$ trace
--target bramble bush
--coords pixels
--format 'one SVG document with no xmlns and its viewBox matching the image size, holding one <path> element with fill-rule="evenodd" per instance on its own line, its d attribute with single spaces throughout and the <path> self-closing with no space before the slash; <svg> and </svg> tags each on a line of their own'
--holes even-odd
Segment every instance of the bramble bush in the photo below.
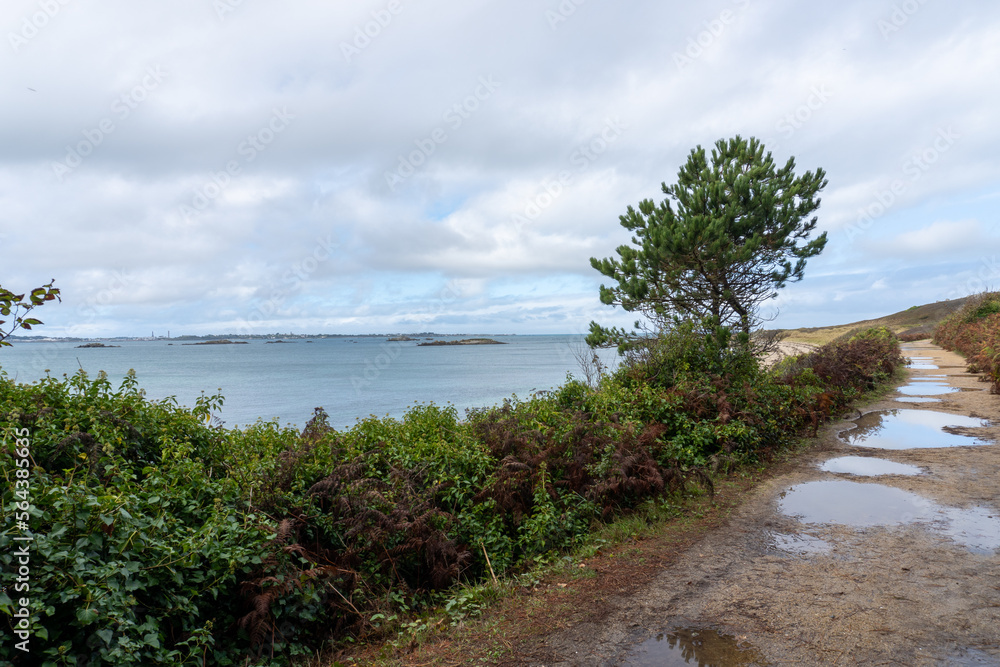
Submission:
<svg viewBox="0 0 1000 667">
<path fill-rule="evenodd" d="M 868 332 L 767 370 L 742 346 L 729 346 L 728 331 L 681 326 L 661 340 L 652 342 L 593 387 L 570 378 L 557 390 L 458 415 L 454 408 L 419 404 L 399 419 L 365 419 L 346 431 L 333 430 L 320 409 L 301 433 L 263 420 L 244 429 L 212 428 L 208 418 L 223 398 L 204 395 L 190 411 L 171 401 L 147 401 L 131 372 L 116 390 L 103 374 L 20 385 L 0 374 L 0 460 L 5 478 L 0 539 L 3 585 L 10 587 L 17 497 L 13 494 L 13 432 L 26 428 L 31 440 L 33 650 L 51 665 L 281 665 L 314 653 L 330 641 L 364 640 L 397 628 L 409 614 L 446 601 L 453 586 L 523 569 L 583 539 L 599 521 L 609 521 L 658 496 L 712 492 L 712 473 L 769 456 L 829 415 L 830 403 L 841 406 L 889 378 L 902 362 L 895 338 L 885 332 Z M 4 634 L 13 628 L 14 599 L 5 591 L 0 598 Z M 28 664 L 6 641 L 0 647 L 0 661 Z"/>
</svg>

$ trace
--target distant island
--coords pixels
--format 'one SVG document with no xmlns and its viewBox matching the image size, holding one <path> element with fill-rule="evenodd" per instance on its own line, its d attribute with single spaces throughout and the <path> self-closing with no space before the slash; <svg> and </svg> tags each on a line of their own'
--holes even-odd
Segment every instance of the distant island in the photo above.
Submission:
<svg viewBox="0 0 1000 667">
<path fill-rule="evenodd" d="M 103 343 L 95 342 L 94 342 L 76 346 L 78 348 L 116 348 L 121 346 L 113 345 L 108 345 Z"/>
<path fill-rule="evenodd" d="M 272 341 L 265 341 L 265 344 L 284 344 L 295 343 L 296 341 L 274 340 Z M 306 341 L 309 342 L 313 342 L 311 341 Z"/>
<path fill-rule="evenodd" d="M 486 338 L 472 338 L 468 339 L 453 341 L 438 341 L 418 343 L 418 346 L 444 346 L 467 345 L 483 345 L 506 344 L 506 343 L 492 339 Z"/>
<path fill-rule="evenodd" d="M 387 338 L 388 342 L 398 342 L 415 341 L 419 339 L 413 338 L 409 336 L 405 335 L 395 336 Z"/>
<path fill-rule="evenodd" d="M 181 345 L 211 345 L 234 344 L 249 344 L 248 341 L 234 341 L 227 339 L 221 339 L 217 340 L 210 340 L 201 342 L 193 343 L 184 343 Z"/>
</svg>

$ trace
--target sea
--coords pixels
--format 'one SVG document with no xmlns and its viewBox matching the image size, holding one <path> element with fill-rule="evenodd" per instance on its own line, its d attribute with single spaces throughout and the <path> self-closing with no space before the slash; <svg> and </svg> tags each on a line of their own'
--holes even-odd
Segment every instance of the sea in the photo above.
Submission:
<svg viewBox="0 0 1000 667">
<path fill-rule="evenodd" d="M 290 338 L 281 343 L 255 339 L 245 344 L 192 345 L 190 341 L 159 339 L 104 342 L 119 347 L 79 348 L 80 342 L 52 341 L 15 341 L 12 347 L 0 347 L 0 372 L 20 383 L 32 383 L 48 375 L 60 378 L 84 369 L 92 378 L 103 370 L 116 388 L 130 369 L 135 370 L 139 385 L 154 401 L 173 396 L 179 404 L 193 407 L 199 395 L 223 394 L 224 404 L 215 416 L 227 427 L 244 427 L 262 419 L 302 428 L 318 406 L 329 414 L 331 426 L 342 430 L 371 415 L 399 418 L 414 404 L 452 405 L 464 416 L 465 409 L 495 406 L 514 396 L 524 399 L 564 384 L 569 374 L 581 379 L 584 375 L 579 358 L 589 352 L 582 335 L 491 335 L 501 345 L 417 346 L 428 340 L 392 341 L 385 337 Z M 598 352 L 609 367 L 616 362 L 613 349 Z M 436 336 L 433 340 L 458 340 L 472 336 Z"/>
</svg>

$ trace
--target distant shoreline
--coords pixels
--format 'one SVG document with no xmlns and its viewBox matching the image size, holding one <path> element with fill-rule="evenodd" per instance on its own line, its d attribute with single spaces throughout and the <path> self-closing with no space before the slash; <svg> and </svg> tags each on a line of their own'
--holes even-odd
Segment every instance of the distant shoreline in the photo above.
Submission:
<svg viewBox="0 0 1000 667">
<path fill-rule="evenodd" d="M 462 337 L 466 339 L 475 339 L 491 337 L 540 336 L 550 335 L 554 336 L 573 335 L 572 333 L 518 334 L 509 333 L 491 334 L 447 333 L 422 332 L 418 333 L 326 334 L 224 334 L 140 337 L 136 336 L 76 337 L 42 336 L 10 336 L 8 340 L 19 343 L 48 342 L 82 343 L 97 342 L 171 342 L 190 344 L 227 340 L 231 342 L 268 341 L 280 341 L 339 339 L 379 339 L 392 341 L 412 341 Z"/>
</svg>

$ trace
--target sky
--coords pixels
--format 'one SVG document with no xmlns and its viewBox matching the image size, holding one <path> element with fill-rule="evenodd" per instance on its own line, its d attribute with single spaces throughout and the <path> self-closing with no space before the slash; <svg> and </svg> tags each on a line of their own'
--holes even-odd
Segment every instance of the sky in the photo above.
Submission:
<svg viewBox="0 0 1000 667">
<path fill-rule="evenodd" d="M 0 15 L 0 87 L 0 285 L 18 292 L 55 280 L 64 300 L 39 310 L 40 335 L 93 337 L 227 333 L 579 333 L 592 321 L 628 326 L 636 317 L 600 303 L 591 257 L 609 257 L 630 237 L 617 220 L 630 204 L 661 197 L 692 149 L 737 135 L 760 138 L 780 165 L 793 156 L 799 172 L 821 168 L 828 172 L 816 229 L 830 235 L 824 254 L 809 261 L 803 281 L 790 285 L 764 307 L 772 327 L 818 326 L 856 321 L 1000 286 L 1000 3 L 988 1 L 878 0 L 808 3 L 787 0 L 728 0 L 696 3 L 658 0 L 380 0 L 268 2 L 258 0 L 4 0 Z"/>
</svg>

